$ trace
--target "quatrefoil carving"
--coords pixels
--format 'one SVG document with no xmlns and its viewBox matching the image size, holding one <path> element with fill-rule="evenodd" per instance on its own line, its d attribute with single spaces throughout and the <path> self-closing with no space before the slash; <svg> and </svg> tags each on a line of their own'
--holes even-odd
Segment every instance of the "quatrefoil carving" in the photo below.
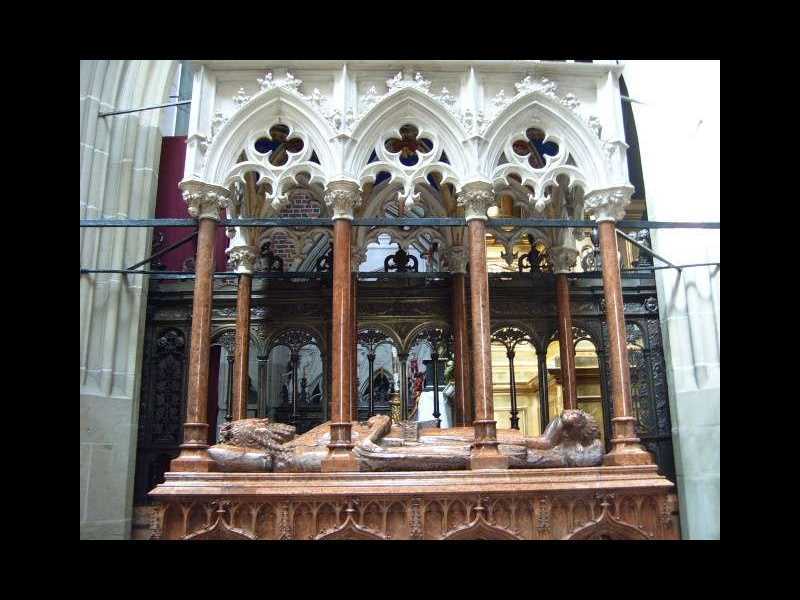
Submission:
<svg viewBox="0 0 800 600">
<path fill-rule="evenodd" d="M 423 138 L 419 138 L 419 132 L 418 128 L 410 124 L 406 124 L 399 128 L 400 137 L 393 137 L 386 140 L 385 146 L 388 151 L 394 154 L 399 153 L 399 159 L 402 164 L 406 166 L 411 166 L 417 164 L 419 160 L 418 152 L 427 155 L 433 150 L 433 144 L 430 139 Z"/>
<path fill-rule="evenodd" d="M 527 139 L 520 139 L 513 142 L 512 146 L 513 150 L 517 155 L 522 156 L 528 155 L 528 163 L 535 169 L 540 169 L 545 167 L 547 163 L 546 156 L 554 157 L 558 155 L 559 149 L 558 144 L 552 141 L 546 141 L 546 135 L 544 131 L 535 127 L 531 127 L 526 130 L 525 135 Z"/>
<path fill-rule="evenodd" d="M 290 128 L 282 124 L 276 124 L 271 127 L 269 131 L 269 137 L 266 136 L 258 138 L 254 143 L 254 147 L 257 152 L 262 155 L 269 154 L 268 160 L 271 165 L 276 166 L 282 166 L 287 163 L 290 154 L 296 154 L 302 151 L 304 144 L 303 140 L 299 137 L 290 137 Z"/>
</svg>

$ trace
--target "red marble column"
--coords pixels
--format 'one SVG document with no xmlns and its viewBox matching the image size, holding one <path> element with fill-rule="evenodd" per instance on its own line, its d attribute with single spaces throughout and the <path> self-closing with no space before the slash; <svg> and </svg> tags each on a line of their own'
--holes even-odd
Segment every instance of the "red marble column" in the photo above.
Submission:
<svg viewBox="0 0 800 600">
<path fill-rule="evenodd" d="M 472 366 L 474 408 L 475 412 L 474 431 L 475 439 L 471 457 L 471 470 L 508 469 L 508 458 L 499 453 L 493 409 L 492 379 L 490 346 L 491 342 L 489 295 L 485 240 L 486 232 L 485 224 L 487 208 L 495 202 L 491 184 L 482 183 L 466 184 L 459 197 L 459 204 L 464 205 L 469 239 L 469 257 Z"/>
<path fill-rule="evenodd" d="M 611 443 L 613 448 L 604 458 L 604 465 L 610 466 L 640 464 L 650 464 L 654 462 L 652 455 L 642 447 L 635 429 L 635 419 L 632 412 L 629 363 L 618 257 L 617 237 L 614 220 L 603 220 L 598 224 L 606 314 L 609 334 L 609 354 L 611 374 L 611 386 L 614 414 L 612 419 L 613 433 Z"/>
<path fill-rule="evenodd" d="M 454 340 L 454 365 L 455 391 L 455 425 L 461 427 L 469 426 L 473 421 L 472 398 L 469 367 L 470 355 L 469 341 L 466 323 L 466 286 L 464 273 L 454 272 L 452 278 L 452 294 L 451 299 Z"/>
<path fill-rule="evenodd" d="M 207 409 L 209 372 L 211 318 L 216 227 L 219 216 L 219 199 L 226 190 L 214 186 L 215 192 L 204 190 L 205 185 L 191 182 L 184 189 L 184 197 L 189 204 L 189 213 L 199 218 L 190 351 L 188 372 L 186 420 L 184 424 L 184 439 L 180 449 L 180 455 L 171 462 L 170 471 L 206 472 L 215 470 L 215 463 L 207 453 L 209 432 Z"/>
<path fill-rule="evenodd" d="M 575 364 L 575 352 L 573 342 L 569 286 L 569 282 L 565 273 L 556 273 L 556 280 L 557 306 L 559 331 L 559 340 L 563 396 L 563 406 L 565 410 L 577 408 L 577 398 Z"/>
<path fill-rule="evenodd" d="M 339 182 L 331 185 L 325 196 L 326 204 L 334 209 L 333 247 L 332 326 L 331 355 L 332 383 L 331 440 L 328 447 L 330 452 L 322 462 L 321 468 L 324 472 L 359 471 L 358 460 L 352 454 L 353 444 L 351 438 L 353 399 L 352 388 L 353 366 L 353 325 L 351 253 L 353 207 L 361 200 L 358 186 L 350 182 Z"/>
<path fill-rule="evenodd" d="M 237 316 L 235 346 L 235 356 L 234 367 L 232 419 L 237 420 L 247 418 L 247 406 L 249 387 L 248 382 L 249 364 L 250 324 L 250 313 L 252 282 L 252 275 L 248 273 L 240 273 L 239 277 L 237 301 Z"/>
<path fill-rule="evenodd" d="M 359 385 L 357 361 L 358 330 L 357 321 L 357 272 L 353 272 L 352 277 L 351 288 L 352 292 L 351 297 L 351 345 L 352 349 L 351 372 L 352 389 L 351 400 L 351 421 L 358 422 L 358 403 Z"/>
</svg>

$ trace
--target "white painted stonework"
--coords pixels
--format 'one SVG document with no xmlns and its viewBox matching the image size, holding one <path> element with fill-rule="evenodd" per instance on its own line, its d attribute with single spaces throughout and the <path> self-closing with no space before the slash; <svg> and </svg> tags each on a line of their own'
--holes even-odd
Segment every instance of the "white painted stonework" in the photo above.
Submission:
<svg viewBox="0 0 800 600">
<path fill-rule="evenodd" d="M 716 266 L 684 269 L 680 275 L 673 269 L 655 271 L 667 371 L 683 538 L 716 540 L 720 535 L 720 302 L 719 298 L 720 272 Z M 637 101 L 633 106 L 641 154 L 648 213 L 650 220 L 677 221 L 720 221 L 720 126 L 719 61 L 629 61 L 625 68 L 625 79 L 630 96 Z M 720 258 L 719 230 L 681 230 L 651 230 L 653 249 L 676 264 L 718 262 Z"/>
</svg>

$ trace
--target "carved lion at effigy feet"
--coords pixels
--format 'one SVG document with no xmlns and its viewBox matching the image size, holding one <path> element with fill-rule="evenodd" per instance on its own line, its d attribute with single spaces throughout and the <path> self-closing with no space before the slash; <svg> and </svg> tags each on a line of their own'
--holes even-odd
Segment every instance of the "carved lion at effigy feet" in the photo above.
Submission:
<svg viewBox="0 0 800 600">
<path fill-rule="evenodd" d="M 474 441 L 474 430 L 467 427 L 444 429 L 425 427 L 418 423 L 394 423 L 387 415 L 376 415 L 364 423 L 352 423 L 353 454 L 358 459 L 360 471 L 428 471 L 469 469 L 471 449 Z M 209 453 L 222 472 L 319 472 L 330 441 L 330 423 L 325 423 L 300 436 L 296 436 L 294 427 L 264 419 L 245 419 L 225 424 L 220 433 L 220 443 L 210 448 Z M 540 468 L 596 466 L 602 463 L 604 451 L 597 424 L 591 415 L 579 410 L 567 410 L 550 422 L 541 436 L 527 437 L 515 430 L 498 430 L 498 450 L 509 458 L 509 468 Z"/>
</svg>

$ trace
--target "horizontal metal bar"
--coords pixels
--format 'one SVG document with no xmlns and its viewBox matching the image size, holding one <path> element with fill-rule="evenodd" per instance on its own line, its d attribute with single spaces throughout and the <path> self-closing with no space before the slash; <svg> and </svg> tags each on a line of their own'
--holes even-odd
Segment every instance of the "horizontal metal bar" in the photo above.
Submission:
<svg viewBox="0 0 800 600">
<path fill-rule="evenodd" d="M 141 270 L 131 271 L 119 269 L 88 269 L 80 268 L 81 275 L 88 274 L 104 274 L 148 275 L 155 279 L 194 279 L 196 274 L 174 271 L 161 271 Z M 411 279 L 447 279 L 453 275 L 448 272 L 425 272 L 421 273 L 411 272 L 402 273 L 368 272 L 359 272 L 359 280 L 374 279 L 392 280 Z M 268 272 L 256 271 L 251 275 L 255 279 L 290 280 L 295 279 L 323 280 L 330 279 L 331 272 Z M 531 272 L 492 272 L 488 274 L 489 279 L 545 279 L 554 277 L 553 273 Z M 653 277 L 653 271 L 672 267 L 660 266 L 662 267 L 646 267 L 631 269 L 622 269 L 621 273 L 624 278 Z M 567 273 L 568 277 L 575 279 L 581 278 L 600 279 L 602 276 L 600 271 Z M 720 266 L 719 262 L 679 265 L 681 269 L 706 266 Z M 236 272 L 215 272 L 213 278 L 234 278 L 240 274 Z"/>
<path fill-rule="evenodd" d="M 151 110 L 189 104 L 193 101 L 190 100 L 186 100 L 159 105 L 137 108 L 116 111 L 112 111 L 98 114 L 98 118 L 122 114 Z"/>
<path fill-rule="evenodd" d="M 198 225 L 196 219 L 185 219 L 168 218 L 164 219 L 80 219 L 80 227 L 190 227 Z M 223 219 L 218 222 L 222 226 L 265 227 L 333 227 L 333 220 L 325 218 L 273 218 L 269 219 Z M 467 224 L 464 218 L 400 218 L 396 219 L 376 218 L 354 219 L 354 226 L 437 226 L 462 227 Z M 527 227 L 550 228 L 572 227 L 593 228 L 598 224 L 594 221 L 588 220 L 540 219 L 488 219 L 487 227 Z M 623 220 L 616 223 L 617 227 L 634 229 L 685 228 L 720 229 L 720 222 L 667 222 L 632 220 Z"/>
<path fill-rule="evenodd" d="M 682 269 L 659 255 L 650 248 L 624 233 L 617 228 L 615 233 L 636 246 L 642 250 L 647 252 L 656 258 L 660 260 L 670 267 L 678 270 L 679 271 Z"/>
</svg>

